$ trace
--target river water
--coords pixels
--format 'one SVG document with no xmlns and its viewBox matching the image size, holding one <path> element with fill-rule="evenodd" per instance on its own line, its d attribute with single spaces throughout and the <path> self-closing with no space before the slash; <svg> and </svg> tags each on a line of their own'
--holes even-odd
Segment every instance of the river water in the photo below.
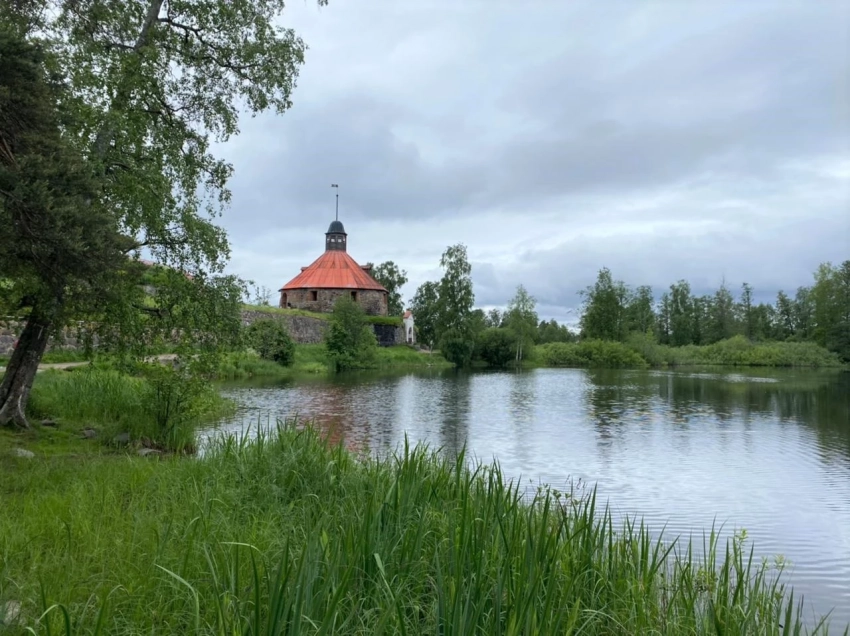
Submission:
<svg viewBox="0 0 850 636">
<path fill-rule="evenodd" d="M 453 454 L 462 448 L 483 461 L 498 460 L 506 474 L 531 486 L 543 482 L 559 488 L 578 480 L 595 485 L 616 514 L 639 515 L 667 537 L 692 535 L 701 543 L 703 531 L 722 524 L 725 535 L 744 528 L 759 557 L 783 556 L 789 563 L 785 580 L 804 596 L 808 617 L 832 611 L 832 628 L 850 624 L 850 373 L 805 371 L 741 370 L 716 369 L 699 371 L 607 371 L 567 369 L 543 369 L 520 372 L 430 372 L 395 374 L 355 374 L 271 384 L 230 385 L 223 391 L 241 404 L 239 415 L 218 428 L 234 432 L 298 414 L 342 436 L 356 450 L 380 453 L 396 449 L 406 436 Z"/>
</svg>

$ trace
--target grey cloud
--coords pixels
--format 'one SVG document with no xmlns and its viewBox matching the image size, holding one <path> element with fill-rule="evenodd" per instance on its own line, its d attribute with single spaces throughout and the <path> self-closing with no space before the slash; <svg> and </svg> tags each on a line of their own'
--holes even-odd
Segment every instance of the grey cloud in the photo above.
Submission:
<svg viewBox="0 0 850 636">
<path fill-rule="evenodd" d="M 830 1 L 755 3 L 532 3 L 526 6 L 472 2 L 418 7 L 373 4 L 329 6 L 320 13 L 294 6 L 295 24 L 311 46 L 292 110 L 281 117 L 263 116 L 243 122 L 243 134 L 223 150 L 236 166 L 232 211 L 224 218 L 249 278 L 287 279 L 289 271 L 265 273 L 263 263 L 285 268 L 308 263 L 321 251 L 321 235 L 333 213 L 332 181 L 341 184 L 341 211 L 360 259 L 379 261 L 392 258 L 412 273 L 408 296 L 433 272 L 443 246 L 464 241 L 470 248 L 479 305 L 503 305 L 522 281 L 554 315 L 563 315 L 604 264 L 629 283 L 664 286 L 685 277 L 697 291 L 713 289 L 724 275 L 738 286 L 745 278 L 760 290 L 804 284 L 819 261 L 850 258 L 850 167 L 850 118 L 850 6 Z M 506 214 L 524 220 L 499 231 Z M 839 166 L 831 177 L 812 166 Z"/>
</svg>

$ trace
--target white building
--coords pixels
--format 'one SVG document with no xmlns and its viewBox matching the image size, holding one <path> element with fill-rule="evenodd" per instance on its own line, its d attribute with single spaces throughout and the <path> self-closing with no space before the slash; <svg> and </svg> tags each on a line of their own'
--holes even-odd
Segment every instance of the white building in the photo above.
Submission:
<svg viewBox="0 0 850 636">
<path fill-rule="evenodd" d="M 405 343 L 412 345 L 416 343 L 414 323 L 413 313 L 408 309 L 403 315 L 403 326 L 405 333 Z"/>
</svg>

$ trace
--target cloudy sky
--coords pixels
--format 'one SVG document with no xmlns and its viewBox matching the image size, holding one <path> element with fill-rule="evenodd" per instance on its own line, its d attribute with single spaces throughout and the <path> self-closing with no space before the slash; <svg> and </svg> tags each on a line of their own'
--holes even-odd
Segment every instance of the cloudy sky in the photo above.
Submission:
<svg viewBox="0 0 850 636">
<path fill-rule="evenodd" d="M 762 299 L 807 283 L 819 262 L 850 259 L 850 4 L 843 0 L 759 1 L 668 0 L 660 2 L 533 0 L 428 0 L 413 2 L 334 0 L 321 9 L 311 0 L 294 0 L 280 20 L 300 34 L 310 46 L 290 112 L 244 119 L 241 134 L 221 150 L 235 166 L 232 207 L 223 219 L 233 245 L 232 270 L 275 291 L 324 251 L 324 233 L 334 214 L 334 182 L 340 185 L 340 217 L 349 235 L 349 253 L 359 262 L 392 260 L 408 271 L 407 299 L 422 282 L 439 278 L 439 256 L 449 244 L 466 243 L 472 264 L 477 306 L 505 305 L 520 282 L 537 298 L 541 317 L 572 321 L 583 289 L 604 265 L 630 285 L 651 284 L 658 293 L 679 278 L 688 279 L 696 292 L 714 290 L 723 278 L 734 287 L 748 280 Z"/>
</svg>

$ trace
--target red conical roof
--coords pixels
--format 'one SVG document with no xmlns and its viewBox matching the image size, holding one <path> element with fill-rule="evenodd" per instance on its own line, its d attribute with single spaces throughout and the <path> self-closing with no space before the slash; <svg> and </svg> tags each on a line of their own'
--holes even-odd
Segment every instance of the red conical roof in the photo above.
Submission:
<svg viewBox="0 0 850 636">
<path fill-rule="evenodd" d="M 308 267 L 302 269 L 302 272 L 282 287 L 279 291 L 298 289 L 344 289 L 388 291 L 361 268 L 347 252 L 339 250 L 327 250 Z"/>
</svg>

